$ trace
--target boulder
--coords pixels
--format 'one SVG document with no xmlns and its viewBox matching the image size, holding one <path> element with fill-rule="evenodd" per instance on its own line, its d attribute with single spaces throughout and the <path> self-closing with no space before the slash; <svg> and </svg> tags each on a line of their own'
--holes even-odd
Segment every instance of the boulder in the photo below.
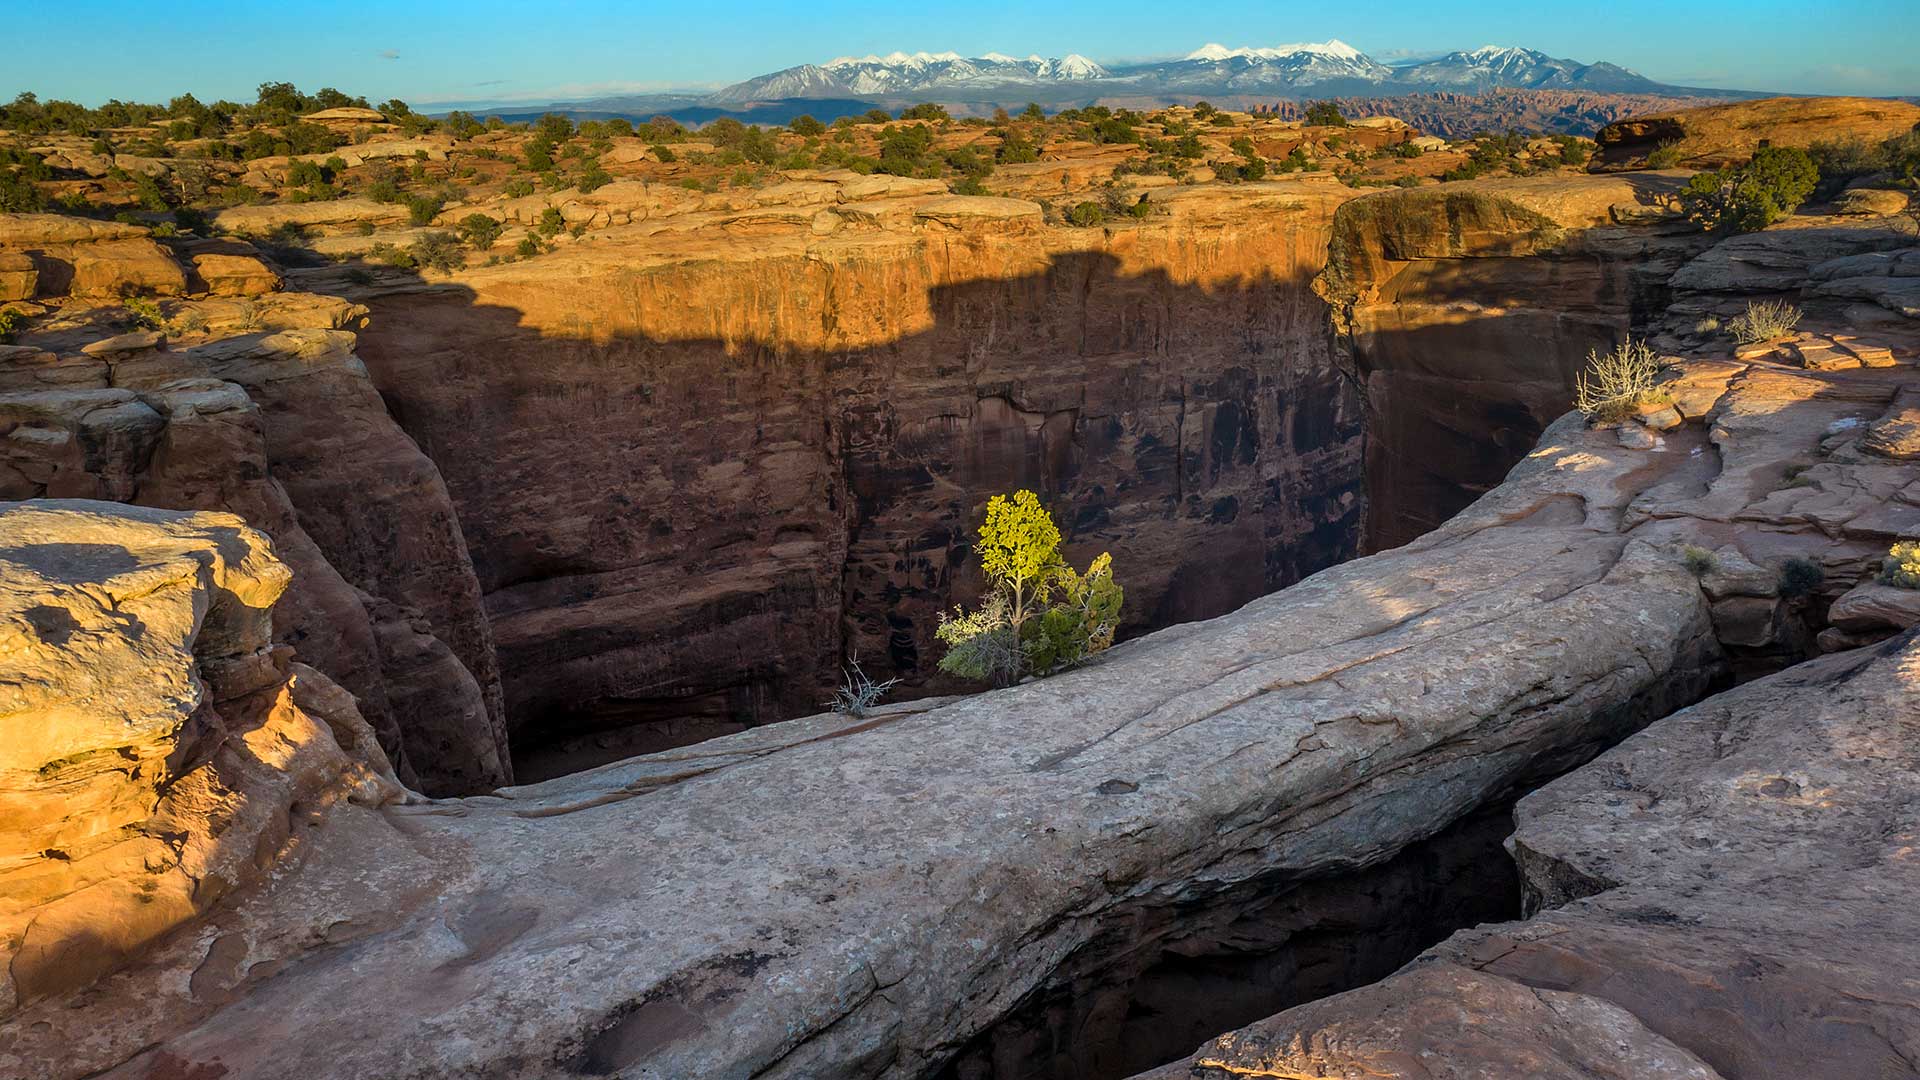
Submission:
<svg viewBox="0 0 1920 1080">
<path fill-rule="evenodd" d="M 1840 630 L 1854 633 L 1900 631 L 1920 624 L 1920 590 L 1902 588 L 1869 580 L 1855 586 L 1833 603 L 1828 614 L 1829 621 Z"/>
<path fill-rule="evenodd" d="M 303 826 L 321 820 L 332 803 L 352 797 L 374 806 L 402 795 L 377 763 L 347 757 L 327 728 L 295 704 L 284 652 L 271 644 L 271 607 L 290 579 L 262 536 L 231 515 L 148 510 L 110 504 L 56 501 L 0 506 L 0 654 L 7 658 L 6 692 L 0 700 L 0 884 L 9 900 L 0 913 L 0 1017 L 34 999 L 74 989 L 129 961 L 164 934 L 196 918 L 230 891 L 260 880 L 299 844 Z"/>
<path fill-rule="evenodd" d="M 25 255 L 17 252 L 0 251 L 0 302 L 32 299 L 35 294 L 39 276 L 35 263 Z"/>
<path fill-rule="evenodd" d="M 281 276 L 256 255 L 206 253 L 192 256 L 194 274 L 206 292 L 218 296 L 255 296 L 277 291 L 283 286 Z"/>
<path fill-rule="evenodd" d="M 1853 188 L 1843 192 L 1834 199 L 1834 207 L 1841 214 L 1861 216 L 1880 217 L 1901 213 L 1907 208 L 1908 200 L 1906 193 L 1894 189 Z"/>
<path fill-rule="evenodd" d="M 77 248 L 71 259 L 73 273 L 69 289 L 74 296 L 119 296 L 145 294 L 169 296 L 182 295 L 187 291 L 186 275 L 169 251 L 150 238 L 139 238 L 88 243 Z"/>
</svg>

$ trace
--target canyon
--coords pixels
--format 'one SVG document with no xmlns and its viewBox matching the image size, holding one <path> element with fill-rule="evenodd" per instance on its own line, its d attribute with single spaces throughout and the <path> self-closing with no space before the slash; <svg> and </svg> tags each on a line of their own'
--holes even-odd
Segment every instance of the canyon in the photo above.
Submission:
<svg viewBox="0 0 1920 1080">
<path fill-rule="evenodd" d="M 284 265 L 235 238 L 160 245 L 139 226 L 0 216 L 0 269 L 23 262 L 37 321 L 0 355 L 0 498 L 0 644 L 16 658 L 0 787 L 15 813 L 0 838 L 0 1073 L 56 1077 L 689 1076 L 1003 1077 L 1313 1075 L 1797 1076 L 1837 1063 L 1894 1076 L 1914 1053 L 1909 860 L 1916 603 L 1873 579 L 1890 544 L 1920 535 L 1912 236 L 1899 213 L 1838 201 L 1751 236 L 1707 235 L 1674 213 L 1684 171 L 1502 177 L 1370 192 L 1318 176 L 1238 184 L 1143 183 L 1155 213 L 1095 229 L 1065 225 L 1021 185 L 1083 190 L 1114 175 L 1097 148 L 966 197 L 927 180 L 820 171 L 717 197 L 636 181 L 500 207 L 506 221 L 561 211 L 584 235 L 537 258 L 442 273 L 343 261 Z M 978 593 L 968 540 L 986 496 L 1020 486 L 1043 493 L 1077 562 L 1110 549 L 1129 592 L 1125 641 L 1080 670 L 982 694 L 933 673 L 935 614 Z M 1604 425 L 1566 411 L 1586 355 L 1632 334 L 1662 353 L 1668 406 Z M 1792 336 L 1735 351 L 1717 321 L 1783 295 L 1807 313 Z M 852 656 L 907 692 L 866 717 L 818 711 Z M 343 248 L 384 208 L 345 201 L 222 212 L 306 214 Z M 159 294 L 167 329 L 128 330 L 107 288 Z M 341 1039 L 342 1003 L 374 994 L 382 1019 Z M 1818 580 L 1790 590 L 1783 566 L 1805 562 Z M 1836 902 L 1806 913 L 1795 899 L 1831 887 Z"/>
</svg>

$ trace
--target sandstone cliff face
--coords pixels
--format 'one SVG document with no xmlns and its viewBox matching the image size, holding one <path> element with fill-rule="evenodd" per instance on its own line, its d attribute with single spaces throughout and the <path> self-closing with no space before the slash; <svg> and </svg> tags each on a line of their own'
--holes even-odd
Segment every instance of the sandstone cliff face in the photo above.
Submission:
<svg viewBox="0 0 1920 1080">
<path fill-rule="evenodd" d="M 270 535 L 297 576 L 286 601 L 275 608 L 275 636 L 350 689 L 394 758 L 402 778 L 436 792 L 477 790 L 510 780 L 491 643 L 457 522 L 432 464 L 391 421 L 352 350 L 353 335 L 330 327 L 358 321 L 362 312 L 341 300 L 287 295 L 225 311 L 219 299 L 195 307 L 215 321 L 209 332 L 173 348 L 156 332 L 140 332 L 99 340 L 73 351 L 10 346 L 0 352 L 0 498 L 86 498 L 233 512 Z"/>
<path fill-rule="evenodd" d="M 1219 614 L 1353 553 L 1360 542 L 1360 413 L 1352 386 L 1332 361 L 1322 303 L 1309 292 L 1343 188 L 1318 182 L 1165 193 L 1166 216 L 1116 231 L 1045 226 L 1031 202 L 932 196 L 831 199 L 834 184 L 790 193 L 800 206 L 684 215 L 607 228 L 538 262 L 468 271 L 453 284 L 364 297 L 374 314 L 360 348 L 393 412 L 446 476 L 487 602 L 518 747 L 637 724 L 637 738 L 602 737 L 601 760 L 812 710 L 852 653 L 872 672 L 925 680 L 937 655 L 934 613 L 977 592 L 969 540 L 987 496 L 1025 486 L 1040 491 L 1064 526 L 1076 562 L 1111 549 L 1128 589 L 1128 632 Z"/>
<path fill-rule="evenodd" d="M 271 609 L 291 578 L 261 535 L 230 514 L 182 513 L 53 500 L 0 506 L 0 654 L 7 664 L 0 697 L 0 1014 L 36 999 L 79 989 L 242 887 L 264 878 L 340 798 L 378 805 L 402 793 L 365 722 L 324 675 L 289 663 L 289 650 L 273 645 Z"/>
<path fill-rule="evenodd" d="M 1665 306 L 1665 278 L 1707 243 L 1700 235 L 1661 227 L 1661 206 L 1679 182 L 1659 175 L 1624 178 L 1524 179 L 1466 182 L 1368 195 L 1341 208 L 1320 290 L 1335 308 L 1343 343 L 1364 383 L 1367 441 L 1368 543 L 1375 550 L 1396 546 L 1428 532 L 1499 482 L 1571 401 L 1574 380 L 1590 349 L 1608 349 Z"/>
</svg>

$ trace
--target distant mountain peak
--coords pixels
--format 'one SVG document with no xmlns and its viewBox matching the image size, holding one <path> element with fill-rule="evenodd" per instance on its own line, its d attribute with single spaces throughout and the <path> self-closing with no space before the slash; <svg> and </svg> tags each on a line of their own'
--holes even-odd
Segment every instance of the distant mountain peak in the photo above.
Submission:
<svg viewBox="0 0 1920 1080">
<path fill-rule="evenodd" d="M 1229 49 L 1217 43 L 1210 43 L 1186 55 L 1184 60 L 1200 60 L 1216 62 L 1236 58 L 1261 59 L 1277 59 L 1302 54 L 1318 55 L 1344 60 L 1357 60 L 1366 59 L 1362 52 L 1337 39 L 1321 43 L 1298 43 L 1259 48 L 1247 47 Z"/>
<path fill-rule="evenodd" d="M 1558 59 L 1536 50 L 1493 44 L 1452 52 L 1429 60 L 1389 67 L 1337 38 L 1325 41 L 1230 48 L 1214 41 L 1177 58 L 1106 67 L 1077 52 L 1051 58 L 1033 54 L 1022 59 L 997 51 L 968 58 L 952 50 L 840 56 L 820 64 L 803 64 L 731 85 L 705 97 L 713 105 L 811 99 L 900 101 L 997 102 L 1028 100 L 1080 104 L 1104 94 L 1179 98 L 1211 95 L 1358 96 L 1441 90 L 1476 92 L 1501 88 L 1652 92 L 1662 86 L 1617 65 Z"/>
</svg>

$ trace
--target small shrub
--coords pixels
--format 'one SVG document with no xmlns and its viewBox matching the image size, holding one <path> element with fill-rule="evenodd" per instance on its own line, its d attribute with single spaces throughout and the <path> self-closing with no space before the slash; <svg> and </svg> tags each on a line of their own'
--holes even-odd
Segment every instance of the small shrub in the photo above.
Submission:
<svg viewBox="0 0 1920 1080">
<path fill-rule="evenodd" d="M 13 342 L 18 330 L 19 319 L 14 310 L 7 308 L 0 308 L 0 344 L 9 344 Z"/>
<path fill-rule="evenodd" d="M 1920 589 L 1920 541 L 1901 541 L 1892 545 L 1888 554 L 1884 559 L 1879 579 L 1882 583 L 1906 589 Z"/>
<path fill-rule="evenodd" d="M 1791 599 L 1808 595 L 1821 586 L 1825 578 L 1824 567 L 1806 558 L 1789 558 L 1781 567 L 1778 583 L 1778 593 L 1783 598 Z"/>
<path fill-rule="evenodd" d="M 504 224 L 484 214 L 476 213 L 467 216 L 460 222 L 460 230 L 463 237 L 475 250 L 483 252 L 492 247 L 504 228 Z"/>
<path fill-rule="evenodd" d="M 542 249 L 538 240 L 532 236 L 527 236 L 522 238 L 516 248 L 516 255 L 521 258 L 531 258 L 540 254 Z"/>
<path fill-rule="evenodd" d="M 1094 227 L 1102 224 L 1105 217 L 1104 209 L 1096 202 L 1086 201 L 1073 206 L 1066 214 L 1066 223 L 1078 227 Z"/>
<path fill-rule="evenodd" d="M 1807 153 L 1797 148 L 1761 147 L 1747 164 L 1695 174 L 1680 194 L 1681 207 L 1687 217 L 1711 232 L 1748 232 L 1762 229 L 1791 215 L 1813 192 L 1819 180 L 1817 168 Z"/>
<path fill-rule="evenodd" d="M 1694 545 L 1685 545 L 1681 550 L 1682 560 L 1688 571 L 1696 578 L 1700 578 L 1714 571 L 1718 565 L 1716 555 L 1710 550 Z"/>
<path fill-rule="evenodd" d="M 1696 322 L 1693 328 L 1693 333 L 1705 335 L 1719 331 L 1722 327 L 1721 320 L 1717 316 L 1708 315 L 1701 318 Z"/>
<path fill-rule="evenodd" d="M 1680 153 L 1677 141 L 1670 141 L 1660 142 L 1654 150 L 1649 153 L 1647 160 L 1647 168 L 1657 170 L 1672 169 L 1680 163 Z"/>
<path fill-rule="evenodd" d="M 590 193 L 613 182 L 613 177 L 608 173 L 596 162 L 588 167 L 576 180 L 575 187 L 583 194 Z"/>
<path fill-rule="evenodd" d="M 160 329 L 164 327 L 165 320 L 158 305 L 153 301 L 130 296 L 124 300 L 123 305 L 135 324 L 146 329 Z"/>
<path fill-rule="evenodd" d="M 436 195 L 416 195 L 408 197 L 405 201 L 407 207 L 410 223 L 415 226 L 429 225 L 440 212 L 444 204 Z"/>
<path fill-rule="evenodd" d="M 1335 104 L 1327 101 L 1319 101 L 1311 104 L 1306 111 L 1306 123 L 1311 126 L 1332 126 L 1343 127 L 1347 126 L 1347 121 Z"/>
<path fill-rule="evenodd" d="M 565 228 L 565 221 L 561 211 L 557 208 L 549 206 L 543 210 L 537 229 L 540 235 L 550 237 L 556 235 Z"/>
<path fill-rule="evenodd" d="M 858 718 L 865 716 L 870 709 L 877 705 L 889 690 L 901 681 L 898 677 L 876 683 L 864 673 L 856 655 L 843 669 L 843 681 L 830 700 L 824 703 L 833 712 Z"/>
<path fill-rule="evenodd" d="M 1783 301 L 1750 302 L 1744 312 L 1729 322 L 1727 329 L 1736 342 L 1750 344 L 1768 341 L 1783 337 L 1790 333 L 1801 319 L 1802 313 L 1799 308 Z"/>
<path fill-rule="evenodd" d="M 410 246 L 409 252 L 416 263 L 423 267 L 449 272 L 464 267 L 466 263 L 466 255 L 457 237 L 451 232 L 438 231 L 424 234 Z"/>
<path fill-rule="evenodd" d="M 522 177 L 508 181 L 502 192 L 510 198 L 519 198 L 534 194 L 535 184 L 529 179 Z"/>
<path fill-rule="evenodd" d="M 1610 422 L 1625 418 L 1639 405 L 1659 400 L 1663 397 L 1654 382 L 1663 367 L 1657 356 L 1646 344 L 1629 339 L 1605 355 L 1590 349 L 1586 368 L 1576 379 L 1574 406 L 1591 420 Z"/>
</svg>

